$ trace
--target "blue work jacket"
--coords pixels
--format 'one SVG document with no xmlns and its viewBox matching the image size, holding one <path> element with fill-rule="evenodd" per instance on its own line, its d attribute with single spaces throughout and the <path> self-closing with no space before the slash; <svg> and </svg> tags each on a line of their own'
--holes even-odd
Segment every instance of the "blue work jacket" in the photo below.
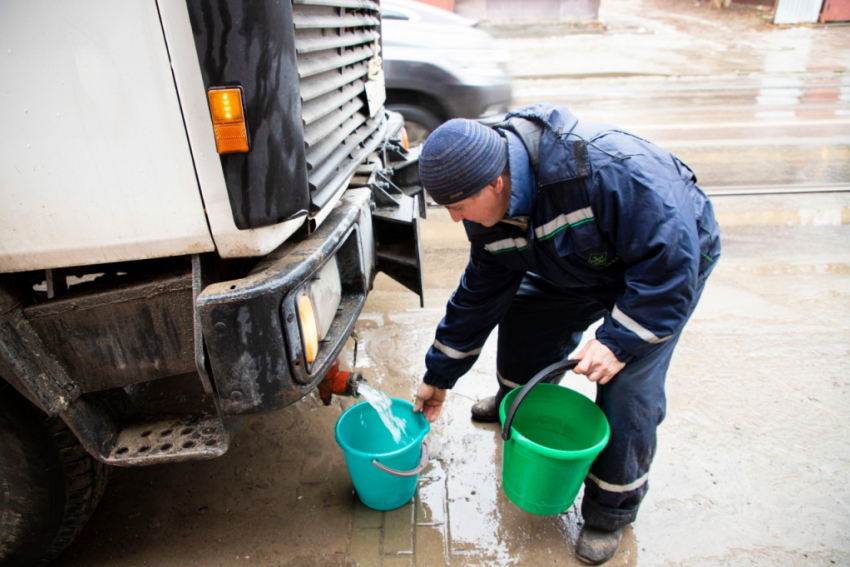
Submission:
<svg viewBox="0 0 850 567">
<path fill-rule="evenodd" d="M 450 299 L 426 359 L 425 383 L 448 389 L 473 365 L 491 331 L 505 314 L 525 274 L 530 271 L 561 287 L 593 296 L 616 297 L 616 302 L 595 334 L 597 339 L 611 349 L 618 359 L 626 363 L 680 332 L 694 300 L 699 278 L 720 256 L 719 232 L 710 201 L 698 187 L 693 172 L 673 155 L 651 143 L 610 126 L 582 123 L 565 107 L 539 104 L 512 111 L 496 129 L 507 139 L 511 186 L 510 207 L 504 220 L 489 228 L 469 221 L 463 221 L 471 244 L 470 259 L 458 287 Z"/>
</svg>

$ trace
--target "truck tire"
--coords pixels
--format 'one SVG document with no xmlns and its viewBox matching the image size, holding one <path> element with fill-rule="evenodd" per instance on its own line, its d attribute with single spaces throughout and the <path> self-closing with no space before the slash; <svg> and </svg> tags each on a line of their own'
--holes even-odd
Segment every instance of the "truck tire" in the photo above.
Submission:
<svg viewBox="0 0 850 567">
<path fill-rule="evenodd" d="M 0 379 L 0 567 L 44 566 L 60 554 L 78 534 L 92 513 L 104 491 L 110 470 L 108 466 L 90 457 L 60 419 L 49 418 L 5 382 Z"/>
</svg>

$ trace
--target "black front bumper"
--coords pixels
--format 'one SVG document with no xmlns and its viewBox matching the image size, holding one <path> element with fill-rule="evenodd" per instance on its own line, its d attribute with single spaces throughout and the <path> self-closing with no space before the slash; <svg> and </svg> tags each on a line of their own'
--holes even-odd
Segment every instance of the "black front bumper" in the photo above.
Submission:
<svg viewBox="0 0 850 567">
<path fill-rule="evenodd" d="M 269 411 L 293 403 L 314 389 L 333 363 L 351 332 L 365 302 L 375 271 L 369 189 L 349 190 L 332 213 L 314 233 L 295 243 L 285 243 L 265 259 L 246 278 L 209 285 L 197 299 L 207 357 L 223 415 L 232 415 Z M 341 303 L 327 336 L 321 344 L 317 359 L 309 366 L 304 355 L 295 303 L 298 289 L 315 276 L 332 257 L 337 259 L 342 287 Z"/>
</svg>

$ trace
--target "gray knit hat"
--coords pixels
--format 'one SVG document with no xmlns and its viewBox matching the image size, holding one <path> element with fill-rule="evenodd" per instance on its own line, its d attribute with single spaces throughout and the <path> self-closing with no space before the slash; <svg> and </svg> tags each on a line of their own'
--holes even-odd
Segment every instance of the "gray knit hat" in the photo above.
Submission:
<svg viewBox="0 0 850 567">
<path fill-rule="evenodd" d="M 473 195 L 495 180 L 503 171 L 507 162 L 507 150 L 505 141 L 496 131 L 471 120 L 461 119 L 454 119 L 445 123 L 433 131 L 427 139 L 420 153 L 419 166 L 420 179 L 424 187 L 437 204 L 446 205 L 461 201 Z"/>
</svg>

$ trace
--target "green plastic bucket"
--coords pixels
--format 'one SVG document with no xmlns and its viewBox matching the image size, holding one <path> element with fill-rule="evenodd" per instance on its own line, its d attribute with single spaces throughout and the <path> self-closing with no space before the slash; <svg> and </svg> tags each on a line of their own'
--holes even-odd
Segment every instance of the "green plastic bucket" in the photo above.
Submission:
<svg viewBox="0 0 850 567">
<path fill-rule="evenodd" d="M 560 514 L 572 506 L 594 460 L 608 443 L 610 432 L 608 421 L 596 404 L 581 394 L 559 385 L 538 382 L 555 373 L 564 371 L 576 365 L 578 361 L 565 361 L 550 366 L 539 373 L 523 387 L 515 389 L 504 398 L 500 406 L 500 418 L 503 425 L 503 446 L 502 487 L 509 499 L 520 508 L 533 514 L 544 515 Z"/>
<path fill-rule="evenodd" d="M 390 510 L 398 508 L 409 502 L 414 495 L 419 473 L 428 463 L 428 453 L 424 438 L 430 429 L 430 424 L 422 413 L 414 413 L 412 404 L 407 401 L 391 398 L 392 414 L 405 422 L 405 431 L 399 442 L 395 441 L 376 410 L 365 401 L 352 406 L 341 415 L 335 427 L 335 437 L 344 454 L 349 473 L 359 498 L 368 507 L 377 510 Z"/>
</svg>

